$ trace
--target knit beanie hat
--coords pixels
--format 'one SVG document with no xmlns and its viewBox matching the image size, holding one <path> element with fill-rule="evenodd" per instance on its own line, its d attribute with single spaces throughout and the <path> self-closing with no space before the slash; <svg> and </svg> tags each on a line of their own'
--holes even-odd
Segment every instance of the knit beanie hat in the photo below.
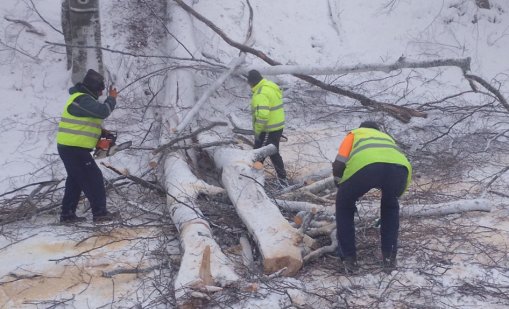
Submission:
<svg viewBox="0 0 509 309">
<path fill-rule="evenodd" d="M 361 123 L 359 127 L 362 128 L 369 128 L 373 129 L 380 130 L 379 125 L 374 121 L 365 121 Z"/>
<path fill-rule="evenodd" d="M 248 77 L 247 79 L 249 84 L 253 86 L 259 83 L 262 79 L 261 73 L 256 70 L 250 70 L 248 73 Z"/>
<path fill-rule="evenodd" d="M 104 90 L 105 89 L 104 78 L 101 74 L 97 72 L 92 69 L 89 69 L 86 74 L 83 80 L 83 84 L 90 90 L 99 92 Z"/>
</svg>

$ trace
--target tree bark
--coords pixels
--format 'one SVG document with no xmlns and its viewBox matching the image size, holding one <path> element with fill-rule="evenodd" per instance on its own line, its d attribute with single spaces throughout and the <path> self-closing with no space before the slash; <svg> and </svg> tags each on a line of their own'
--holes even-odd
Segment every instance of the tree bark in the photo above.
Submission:
<svg viewBox="0 0 509 309">
<path fill-rule="evenodd" d="M 62 5 L 62 25 L 66 44 L 73 46 L 101 46 L 101 30 L 99 12 L 99 0 L 93 0 L 84 1 L 76 0 L 63 0 Z M 102 56 L 102 51 L 98 48 L 93 49 L 76 47 L 66 47 L 67 57 L 68 55 L 67 64 L 72 66 L 72 78 L 73 84 L 81 81 L 88 69 L 93 69 L 104 75 Z"/>
<path fill-rule="evenodd" d="M 235 273 L 232 261 L 225 256 L 214 239 L 209 225 L 195 202 L 200 191 L 216 193 L 222 189 L 207 184 L 196 177 L 192 172 L 185 159 L 194 155 L 190 152 L 179 151 L 169 154 L 161 150 L 162 155 L 163 175 L 164 186 L 169 195 L 167 202 L 172 220 L 179 230 L 182 253 L 181 265 L 174 282 L 175 296 L 179 307 L 192 308 L 197 300 L 194 296 L 200 297 L 203 293 L 196 291 L 206 287 L 227 285 L 238 280 L 239 276 Z M 158 98 L 163 109 L 157 114 L 161 119 L 160 145 L 168 144 L 168 140 L 175 141 L 174 133 L 181 123 L 184 112 L 192 107 L 195 97 L 193 71 L 183 68 L 178 68 L 168 72 L 164 78 L 162 96 Z M 174 34 L 169 34 L 167 50 L 174 56 L 178 57 L 182 56 L 191 57 L 197 49 L 194 42 L 192 23 L 188 15 L 178 6 L 169 3 L 167 12 L 170 22 L 167 28 L 178 34 L 178 39 Z M 178 143 L 182 145 L 186 144 L 186 139 L 178 139 Z"/>
<path fill-rule="evenodd" d="M 278 151 L 272 144 L 262 148 L 254 150 L 244 150 L 220 148 L 214 151 L 214 159 L 217 167 L 222 169 L 222 182 L 232 202 L 236 208 L 238 214 L 257 243 L 261 255 L 263 259 L 264 272 L 268 274 L 274 273 L 283 269 L 282 274 L 288 276 L 295 275 L 303 264 L 301 251 L 302 237 L 282 215 L 278 208 L 269 198 L 263 189 L 264 177 L 263 169 L 257 169 L 253 167 L 253 163 Z"/>
<path fill-rule="evenodd" d="M 251 66 L 242 70 L 243 72 L 247 72 L 252 69 L 255 69 L 264 75 L 295 74 L 318 75 L 328 75 L 332 74 L 336 75 L 343 74 L 379 71 L 387 73 L 396 70 L 408 68 L 428 68 L 446 66 L 455 66 L 459 68 L 464 72 L 470 71 L 471 57 L 466 58 L 452 59 L 437 59 L 429 61 L 408 61 L 404 58 L 400 58 L 395 62 L 391 64 L 379 64 L 375 63 L 369 64 L 359 64 L 352 66 L 332 66 L 318 67 L 312 66 L 290 65 L 264 66 Z"/>
<path fill-rule="evenodd" d="M 187 297 L 196 286 L 226 286 L 240 279 L 233 270 L 233 263 L 223 253 L 214 239 L 209 225 L 195 201 L 200 193 L 215 194 L 223 189 L 211 186 L 200 180 L 191 172 L 188 165 L 179 153 L 174 153 L 167 156 L 165 160 L 165 187 L 168 192 L 167 203 L 172 220 L 179 230 L 182 253 L 181 265 L 177 276 L 174 281 L 175 293 L 176 298 L 181 305 L 190 301 Z"/>
</svg>

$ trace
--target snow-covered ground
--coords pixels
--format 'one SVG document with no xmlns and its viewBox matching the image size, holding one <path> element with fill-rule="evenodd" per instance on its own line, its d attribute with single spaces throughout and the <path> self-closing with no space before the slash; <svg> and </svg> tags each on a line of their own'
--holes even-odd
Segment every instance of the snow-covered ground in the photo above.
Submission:
<svg viewBox="0 0 509 309">
<path fill-rule="evenodd" d="M 327 176 L 342 136 L 368 117 L 382 122 L 385 129 L 402 142 L 415 162 L 415 181 L 402 201 L 403 206 L 485 197 L 493 207 L 490 213 L 475 212 L 430 218 L 403 219 L 401 225 L 401 251 L 398 270 L 386 275 L 378 265 L 378 230 L 362 217 L 357 224 L 361 272 L 357 275 L 345 277 L 336 258 L 330 255 L 305 265 L 295 278 L 272 278 L 238 269 L 244 279 L 240 286 L 213 295 L 208 307 L 267 308 L 299 307 L 304 308 L 507 308 L 509 304 L 509 221 L 508 173 L 496 175 L 509 164 L 507 149 L 508 111 L 488 96 L 470 93 L 455 101 L 425 105 L 428 118 L 414 118 L 406 125 L 385 114 L 366 111 L 354 100 L 324 92 L 289 75 L 268 76 L 284 87 L 288 126 L 284 131 L 289 140 L 280 146 L 291 179 L 296 182 L 311 175 Z M 56 152 L 55 136 L 58 120 L 71 83 L 64 49 L 45 42 L 63 42 L 63 36 L 50 26 L 60 29 L 60 0 L 12 0 L 0 2 L 0 142 L 0 215 L 3 223 L 0 234 L 0 308 L 172 308 L 172 279 L 179 267 L 178 234 L 164 214 L 165 199 L 135 185 L 125 183 L 103 166 L 103 175 L 112 184 L 108 194 L 108 207 L 123 211 L 124 225 L 95 227 L 87 223 L 76 226 L 63 226 L 58 223 L 58 205 L 51 204 L 61 198 L 63 181 L 46 188 L 48 200 L 31 200 L 36 185 L 7 194 L 17 188 L 43 181 L 65 179 L 65 172 Z M 390 64 L 402 57 L 414 61 L 472 57 L 471 72 L 492 83 L 506 98 L 509 93 L 509 4 L 503 0 L 490 0 L 491 10 L 479 9 L 473 0 L 400 1 L 396 0 L 316 1 L 294 0 L 265 1 L 250 0 L 253 11 L 253 46 L 281 63 L 309 66 L 346 66 L 369 63 Z M 165 66 L 163 58 L 135 57 L 119 53 L 104 52 L 105 66 L 121 91 L 118 108 L 105 125 L 122 133 L 119 141 L 133 139 L 135 148 L 103 161 L 138 176 L 150 174 L 149 162 L 153 157 L 143 148 L 156 146 L 149 133 L 156 120 L 150 111 L 155 102 L 150 99 L 157 90 L 157 76 L 138 79 Z M 420 104 L 470 90 L 470 85 L 458 68 L 438 68 L 316 77 L 323 81 L 333 83 L 381 101 L 418 108 Z M 164 5 L 160 1 L 113 0 L 100 2 L 104 47 L 136 54 L 165 55 Z M 232 113 L 249 127 L 249 87 L 237 76 L 215 92 L 201 112 L 201 120 L 224 120 Z M 193 2 L 193 8 L 215 23 L 228 37 L 243 43 L 248 26 L 249 11 L 247 2 L 230 0 Z M 203 207 L 226 254 L 235 259 L 239 233 L 246 232 L 230 205 Z M 226 65 L 239 53 L 200 21 L 194 20 L 195 38 L 199 44 L 197 54 Z M 453 107 L 469 109 L 483 104 L 495 110 L 490 117 L 476 114 L 452 126 L 461 117 Z M 210 72 L 196 71 L 198 95 L 218 77 Z M 360 208 L 374 215 L 378 206 L 375 193 L 360 202 Z M 9 220 L 42 205 L 53 209 L 20 221 Z M 429 142 L 452 127 L 449 133 L 464 139 L 443 138 L 437 143 Z M 260 59 L 248 54 L 245 67 L 265 64 Z M 27 26 L 16 20 L 30 23 L 40 34 L 27 31 Z M 91 219 L 85 201 L 79 211 Z M 213 134 L 227 138 L 231 128 Z M 463 152 L 462 146 L 477 147 L 475 152 Z M 481 132 L 492 131 L 487 144 Z M 15 214 L 8 211 L 19 205 Z M 269 179 L 274 170 L 267 168 Z M 173 33 L 177 37 L 191 34 Z"/>
</svg>

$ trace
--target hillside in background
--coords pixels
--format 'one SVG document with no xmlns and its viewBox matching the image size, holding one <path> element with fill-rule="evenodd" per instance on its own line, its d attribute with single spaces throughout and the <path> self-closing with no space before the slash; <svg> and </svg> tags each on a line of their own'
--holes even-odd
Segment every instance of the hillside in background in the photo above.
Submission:
<svg viewBox="0 0 509 309">
<path fill-rule="evenodd" d="M 100 161 L 108 192 L 108 208 L 122 212 L 122 223 L 99 227 L 89 223 L 67 226 L 58 224 L 59 207 L 66 173 L 56 151 L 55 136 L 60 115 L 71 84 L 60 26 L 61 0 L 13 0 L 0 2 L 0 140 L 4 145 L 0 149 L 0 308 L 173 308 L 176 302 L 174 281 L 181 265 L 179 234 L 168 212 L 167 198 L 125 177 L 130 174 L 155 185 L 164 182 L 156 165 L 162 159 L 150 151 L 160 145 L 159 133 L 175 130 L 160 122 L 161 114 L 179 120 L 184 115 L 163 106 L 165 74 L 184 67 L 193 73 L 196 101 L 240 53 L 224 37 L 258 50 L 277 62 L 306 69 L 343 68 L 357 65 L 384 66 L 403 61 L 420 64 L 435 60 L 470 59 L 470 72 L 464 72 L 456 66 L 402 68 L 394 70 L 312 75 L 319 82 L 372 99 L 376 106 L 321 88 L 291 74 L 266 75 L 283 86 L 287 124 L 281 150 L 292 184 L 304 184 L 328 177 L 342 136 L 366 119 L 378 121 L 408 155 L 415 169 L 412 185 L 402 199 L 402 207 L 426 208 L 430 205 L 468 205 L 475 202 L 491 209 L 490 213 L 477 211 L 427 217 L 406 217 L 401 220 L 399 270 L 386 274 L 380 269 L 379 230 L 372 222 L 378 217 L 379 197 L 375 191 L 358 202 L 357 241 L 361 271 L 354 275 L 345 275 L 334 253 L 306 263 L 294 278 L 263 275 L 260 255 L 250 237 L 256 264 L 251 268 L 244 267 L 239 239 L 249 233 L 228 198 L 201 197 L 196 201 L 212 229 L 214 237 L 242 279 L 235 285 L 216 292 L 202 291 L 203 307 L 212 308 L 506 308 L 509 303 L 509 225 L 508 221 L 509 107 L 503 98 L 509 96 L 509 3 L 503 0 L 430 0 L 426 1 L 368 0 L 347 1 L 335 0 L 310 1 L 300 0 L 259 1 L 185 1 L 195 10 L 217 26 L 223 37 L 197 18 L 191 18 L 193 33 L 170 27 L 169 11 L 178 5 L 173 1 L 143 0 L 100 1 L 103 53 L 107 82 L 116 85 L 120 91 L 117 108 L 105 124 L 108 129 L 119 131 L 119 141 L 133 140 L 133 148 Z M 239 71 L 213 92 L 200 112 L 193 129 L 213 121 L 226 121 L 229 125 L 207 132 L 208 140 L 236 140 L 235 149 L 249 149 L 249 144 L 231 131 L 234 124 L 250 130 L 250 89 Z M 195 176 L 214 186 L 221 186 L 221 179 L 208 152 L 200 150 L 186 157 Z M 285 208 L 285 197 L 277 194 L 273 166 L 265 162 L 266 192 L 277 203 L 286 219 L 292 223 L 297 212 Z M 184 41 L 192 37 L 197 44 L 190 60 L 173 60 L 166 41 L 170 37 Z M 318 199 L 292 198 L 334 208 L 334 190 L 327 189 Z M 240 70 L 269 67 L 265 60 L 249 52 Z M 416 112 L 405 122 L 386 106 Z M 79 213 L 92 220 L 87 200 L 79 205 Z M 331 243 L 327 234 L 315 237 L 322 247 Z M 487 82 L 492 89 L 468 77 L 468 73 Z M 252 39 L 245 42 L 250 25 L 252 15 Z M 124 172 L 124 176 L 114 173 L 106 164 Z"/>
</svg>

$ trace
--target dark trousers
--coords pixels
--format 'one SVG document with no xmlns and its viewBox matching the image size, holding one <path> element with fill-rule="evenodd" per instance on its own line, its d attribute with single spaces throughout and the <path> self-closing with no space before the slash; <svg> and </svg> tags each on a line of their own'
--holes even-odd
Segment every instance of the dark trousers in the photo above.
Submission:
<svg viewBox="0 0 509 309">
<path fill-rule="evenodd" d="M 406 183 L 408 172 L 406 168 L 400 165 L 383 163 L 375 163 L 364 167 L 339 186 L 336 198 L 336 216 L 339 257 L 351 257 L 356 256 L 354 214 L 356 210 L 355 202 L 371 189 L 376 188 L 380 189 L 382 194 L 381 201 L 381 248 L 384 256 L 395 256 L 397 253 L 397 247 L 399 228 L 399 205 L 398 198 L 403 194 Z"/>
<path fill-rule="evenodd" d="M 62 203 L 62 216 L 74 215 L 82 192 L 83 192 L 90 203 L 92 210 L 94 216 L 106 213 L 106 198 L 105 189 L 103 181 L 103 175 L 92 156 L 89 150 L 83 148 L 63 146 L 58 145 L 57 149 L 66 169 L 67 176 L 64 195 Z"/>
<path fill-rule="evenodd" d="M 259 139 L 255 140 L 254 149 L 258 149 L 269 144 L 275 145 L 278 150 L 276 154 L 270 156 L 271 161 L 274 166 L 276 172 L 279 179 L 286 179 L 287 177 L 283 161 L 281 155 L 279 154 L 279 143 L 283 133 L 283 129 L 277 131 L 271 132 L 263 132 L 260 134 Z"/>
</svg>

